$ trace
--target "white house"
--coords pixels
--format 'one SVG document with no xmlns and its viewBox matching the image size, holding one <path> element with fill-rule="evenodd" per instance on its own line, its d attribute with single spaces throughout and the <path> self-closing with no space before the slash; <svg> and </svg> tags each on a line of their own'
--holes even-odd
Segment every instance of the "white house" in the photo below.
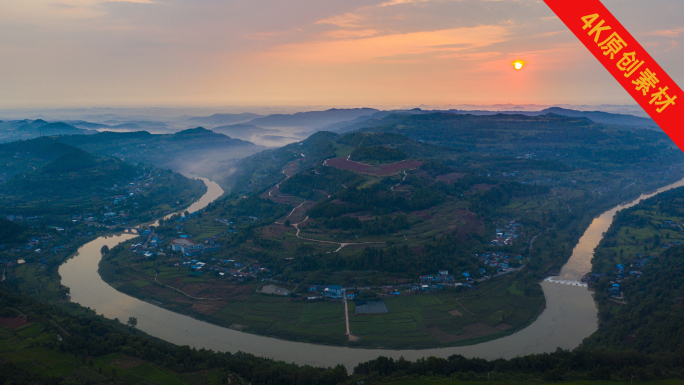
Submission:
<svg viewBox="0 0 684 385">
<path fill-rule="evenodd" d="M 204 249 L 204 245 L 195 243 L 189 239 L 184 238 L 171 239 L 171 246 L 173 251 L 180 251 L 184 254 L 188 254 L 200 252 Z"/>
</svg>

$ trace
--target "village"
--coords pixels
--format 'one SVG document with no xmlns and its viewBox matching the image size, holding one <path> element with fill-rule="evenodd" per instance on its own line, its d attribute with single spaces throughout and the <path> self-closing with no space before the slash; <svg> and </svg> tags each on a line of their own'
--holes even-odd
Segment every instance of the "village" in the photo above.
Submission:
<svg viewBox="0 0 684 385">
<path fill-rule="evenodd" d="M 3 218 L 7 221 L 12 222 L 29 230 L 29 236 L 19 244 L 14 241 L 10 247 L 0 243 L 0 264 L 8 268 L 26 263 L 37 263 L 40 270 L 57 264 L 60 260 L 49 257 L 68 251 L 72 253 L 73 245 L 87 238 L 94 237 L 106 231 L 123 231 L 130 226 L 131 222 L 147 219 L 144 212 L 151 207 L 139 207 L 139 203 L 133 201 L 140 197 L 143 206 L 149 206 L 149 202 L 143 196 L 156 186 L 151 171 L 149 175 L 140 175 L 121 186 L 115 184 L 111 187 L 104 189 L 105 198 L 102 198 L 99 213 L 91 212 L 85 212 L 80 214 L 62 215 L 58 214 L 28 215 L 6 213 Z M 162 240 L 153 238 L 148 241 L 143 255 L 150 257 L 151 253 Z"/>
<path fill-rule="evenodd" d="M 185 235 L 185 222 L 203 214 L 201 210 L 184 216 L 177 215 L 167 220 L 165 226 L 175 232 L 172 239 L 156 233 L 154 227 L 141 231 L 137 242 L 127 247 L 137 259 L 154 260 L 161 256 L 160 262 L 169 267 L 182 268 L 187 269 L 188 276 L 201 276 L 206 274 L 220 280 L 240 282 L 259 279 L 285 287 L 295 285 L 291 282 L 282 281 L 280 276 L 273 276 L 270 269 L 260 265 L 258 261 L 242 261 L 220 257 L 221 246 L 218 242 L 219 238 L 238 234 L 232 221 L 220 218 L 214 220 L 230 228 L 200 241 L 194 241 L 192 235 Z M 477 270 L 468 270 L 452 274 L 446 269 L 438 271 L 434 274 L 418 276 L 413 284 L 404 283 L 396 286 L 361 287 L 345 287 L 338 285 L 305 285 L 301 290 L 278 290 L 272 294 L 304 297 L 309 300 L 333 300 L 350 299 L 428 293 L 447 288 L 466 290 L 475 290 L 476 284 L 498 276 L 517 271 L 524 267 L 522 255 L 513 256 L 509 253 L 498 251 L 490 251 L 475 255 L 479 261 Z M 522 226 L 514 220 L 509 220 L 503 228 L 497 230 L 497 237 L 492 244 L 510 245 L 519 237 L 517 233 Z M 169 236 L 167 228 L 165 235 Z M 256 216 L 249 219 L 256 220 Z"/>
<path fill-rule="evenodd" d="M 512 245 L 515 240 L 519 237 L 518 231 L 518 227 L 523 225 L 518 224 L 515 220 L 511 220 L 501 229 L 496 229 L 496 235 L 494 239 L 490 243 L 491 246 L 503 246 Z"/>
<path fill-rule="evenodd" d="M 652 255 L 647 257 L 641 254 L 637 254 L 635 260 L 628 264 L 628 267 L 626 263 L 616 264 L 610 274 L 604 273 L 590 273 L 581 280 L 587 283 L 589 287 L 593 287 L 602 279 L 608 277 L 609 281 L 607 287 L 607 291 L 611 298 L 615 300 L 623 300 L 622 290 L 621 285 L 626 283 L 631 279 L 639 279 L 643 274 L 641 270 L 651 259 L 656 257 L 656 255 Z"/>
<path fill-rule="evenodd" d="M 251 279 L 259 279 L 288 287 L 291 283 L 281 281 L 272 276 L 270 269 L 262 266 L 256 261 L 247 264 L 231 259 L 217 258 L 215 252 L 220 251 L 220 245 L 215 241 L 219 236 L 236 234 L 237 231 L 229 230 L 206 239 L 204 243 L 192 241 L 191 236 L 178 234 L 177 238 L 167 239 L 150 228 L 140 233 L 140 241 L 129 246 L 128 250 L 134 253 L 138 259 L 154 259 L 165 256 L 164 262 L 168 267 L 187 268 L 188 276 L 200 276 L 204 274 L 212 274 L 218 279 L 241 282 Z M 338 285 L 306 285 L 306 295 L 287 290 L 281 290 L 274 294 L 304 297 L 309 300 L 325 299 L 332 300 L 352 299 L 425 293 L 452 288 L 471 290 L 475 289 L 475 283 L 516 271 L 523 267 L 523 255 L 511 256 L 507 253 L 490 251 L 477 255 L 482 267 L 475 271 L 464 271 L 455 276 L 447 270 L 440 270 L 435 274 L 418 276 L 415 283 L 392 286 L 366 287 L 345 287 Z M 175 219 L 174 231 L 183 232 L 183 222 L 198 213 L 189 216 Z M 514 231 L 517 226 L 513 221 L 506 227 L 506 231 Z M 223 219 L 222 223 L 231 224 Z"/>
</svg>

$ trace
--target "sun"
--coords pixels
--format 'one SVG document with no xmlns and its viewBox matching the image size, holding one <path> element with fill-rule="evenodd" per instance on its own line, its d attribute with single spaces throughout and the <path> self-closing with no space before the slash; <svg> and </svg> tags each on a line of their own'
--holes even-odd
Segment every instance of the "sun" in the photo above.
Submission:
<svg viewBox="0 0 684 385">
<path fill-rule="evenodd" d="M 526 63 L 526 62 L 521 60 L 517 60 L 512 63 L 513 67 L 517 70 L 521 70 Z"/>
</svg>

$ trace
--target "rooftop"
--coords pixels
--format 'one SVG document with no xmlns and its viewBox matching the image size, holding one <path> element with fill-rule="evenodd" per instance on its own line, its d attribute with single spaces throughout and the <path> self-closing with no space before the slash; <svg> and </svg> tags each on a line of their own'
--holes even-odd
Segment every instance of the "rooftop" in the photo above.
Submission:
<svg viewBox="0 0 684 385">
<path fill-rule="evenodd" d="M 186 246 L 193 246 L 197 244 L 195 243 L 189 239 L 185 238 L 175 238 L 177 239 L 172 239 L 171 242 L 173 245 Z"/>
</svg>

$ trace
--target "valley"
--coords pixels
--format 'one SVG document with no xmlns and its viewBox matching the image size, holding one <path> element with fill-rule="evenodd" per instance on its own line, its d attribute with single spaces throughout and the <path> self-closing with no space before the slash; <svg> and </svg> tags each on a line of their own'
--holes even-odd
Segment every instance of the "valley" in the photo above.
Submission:
<svg viewBox="0 0 684 385">
<path fill-rule="evenodd" d="M 302 142 L 240 160 L 235 178 L 236 187 L 228 198 L 213 203 L 197 215 L 169 219 L 153 230 L 167 241 L 182 236 L 203 247 L 204 253 L 168 252 L 164 242 L 160 247 L 163 253 L 144 258 L 128 243 L 116 249 L 100 268 L 104 279 L 119 290 L 136 297 L 152 300 L 165 308 L 238 330 L 293 340 L 337 345 L 382 348 L 425 348 L 471 344 L 509 335 L 532 322 L 545 307 L 539 278 L 558 272 L 593 215 L 646 186 L 633 183 L 645 170 L 626 169 L 616 162 L 611 173 L 590 168 L 576 169 L 571 159 L 547 160 L 533 155 L 504 158 L 411 140 L 398 134 L 353 133 L 344 135 L 319 133 Z M 666 178 L 650 179 L 650 187 L 681 176 L 681 169 L 671 165 L 657 171 Z M 356 314 L 356 307 L 381 302 L 389 313 Z M 347 298 L 351 335 L 347 335 L 342 298 Z M 619 142 L 619 132 L 596 127 L 602 135 L 615 135 L 614 146 L 626 146 Z M 272 159 L 259 165 L 281 168 L 250 168 L 259 157 Z M 461 310 L 466 298 L 478 299 Z M 187 296 L 206 298 L 197 301 Z M 620 193 L 604 195 L 608 190 Z"/>
<path fill-rule="evenodd" d="M 230 192 L 214 191 L 187 212 L 168 215 L 169 210 L 145 211 L 146 224 L 120 209 L 129 218 L 92 216 L 99 231 L 81 232 L 76 236 L 56 235 L 34 242 L 32 248 L 62 239 L 73 245 L 36 259 L 28 248 L 22 265 L 9 265 L 4 274 L 21 292 L 51 302 L 75 316 L 88 315 L 81 305 L 92 307 L 111 318 L 127 317 L 126 312 L 141 320 L 141 329 L 172 342 L 223 349 L 216 341 L 232 340 L 231 345 L 257 353 L 277 340 L 279 345 L 309 343 L 296 362 L 318 365 L 329 362 L 310 355 L 319 349 L 367 348 L 346 350 L 343 362 L 350 368 L 360 361 L 393 351 L 408 357 L 457 352 L 470 356 L 496 345 L 496 358 L 549 350 L 548 343 L 574 347 L 589 331 L 592 309 L 567 304 L 570 287 L 542 281 L 559 273 L 585 229 L 598 213 L 618 203 L 683 176 L 678 156 L 656 132 L 624 135 L 622 129 L 590 125 L 615 153 L 628 149 L 654 157 L 650 167 L 632 167 L 630 158 L 601 157 L 598 153 L 577 153 L 565 132 L 576 128 L 577 120 L 552 117 L 551 129 L 546 116 L 530 136 L 558 140 L 557 155 L 549 155 L 528 139 L 512 151 L 493 142 L 478 148 L 457 148 L 458 134 L 432 143 L 394 133 L 354 132 L 347 134 L 320 132 L 301 142 L 261 152 L 233 162 L 235 170 L 223 180 Z M 153 166 L 131 165 L 106 154 L 117 147 L 99 149 L 103 155 L 90 155 L 94 141 L 85 137 L 60 137 L 56 140 L 36 139 L 46 155 L 8 151 L 8 162 L 15 166 L 12 181 L 79 172 L 93 168 L 120 180 L 112 203 L 138 210 L 141 202 L 124 196 L 146 196 L 146 190 L 168 185 Z M 114 238 L 100 237 L 80 249 L 79 268 L 67 261 L 56 275 L 56 267 L 78 246 L 104 233 L 125 228 L 135 229 Z M 562 323 L 567 334 L 542 343 L 538 336 L 562 326 L 548 319 L 571 310 Z M 203 337 L 193 341 L 178 329 L 182 326 L 213 330 L 214 342 Z M 25 243 L 29 232 L 5 225 L 9 240 Z M 125 182 L 117 171 L 143 169 L 140 182 Z M 153 196 L 161 203 L 186 190 L 157 189 Z M 88 275 L 97 274 L 102 283 L 76 283 Z M 174 319 L 176 324 L 158 328 L 162 319 Z M 199 138 L 213 135 L 199 130 L 188 133 Z M 188 201 L 176 198 L 176 208 L 187 207 Z M 508 131 L 495 129 L 491 135 L 513 135 Z M 15 214 L 11 219 L 19 224 L 25 217 Z M 586 297 L 578 291 L 571 301 Z M 84 201 L 77 193 L 73 201 Z M 131 305 L 112 308 L 115 303 Z"/>
</svg>

